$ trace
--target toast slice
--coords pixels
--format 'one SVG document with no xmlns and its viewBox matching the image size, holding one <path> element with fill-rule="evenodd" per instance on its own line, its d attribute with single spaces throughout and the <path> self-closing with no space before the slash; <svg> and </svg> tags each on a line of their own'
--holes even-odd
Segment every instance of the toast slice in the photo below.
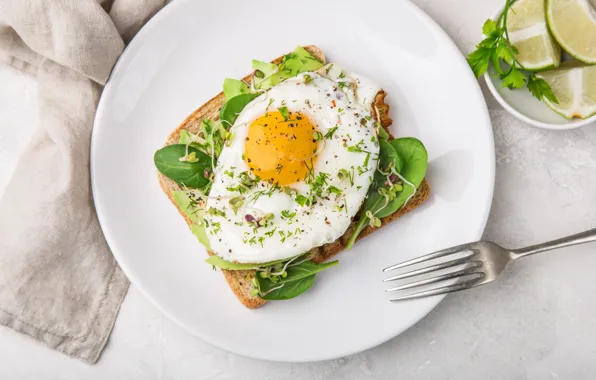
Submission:
<svg viewBox="0 0 596 380">
<path fill-rule="evenodd" d="M 192 133 L 197 133 L 201 126 L 201 121 L 206 118 L 213 120 L 219 120 L 219 112 L 225 101 L 223 92 L 217 95 L 196 110 L 181 123 L 169 136 L 165 142 L 165 146 L 179 143 L 179 132 L 184 129 Z M 229 285 L 242 304 L 248 308 L 257 308 L 268 302 L 256 296 L 251 295 L 252 285 L 251 281 L 255 274 L 255 270 L 247 271 L 222 271 Z M 353 222 L 343 236 L 334 242 L 312 249 L 311 254 L 312 260 L 318 263 L 326 261 L 342 251 L 346 246 L 355 227 Z M 408 203 L 397 212 L 381 220 L 383 226 L 413 210 L 423 203 L 429 195 L 430 189 L 425 179 L 416 193 Z M 159 185 L 184 218 L 190 227 L 193 223 L 176 204 L 172 192 L 182 189 L 175 182 L 158 172 Z M 389 113 L 389 107 L 385 102 L 385 92 L 381 90 L 377 95 L 373 104 L 379 111 L 378 118 L 383 128 L 389 133 L 389 127 L 392 123 Z M 307 51 L 322 62 L 326 62 L 324 54 L 320 48 L 311 45 L 304 47 Z M 374 232 L 376 228 L 366 227 L 359 236 L 358 240 Z M 248 83 L 252 79 L 253 73 L 242 79 Z M 282 56 L 272 61 L 276 64 L 281 63 Z M 209 252 L 210 256 L 215 253 Z"/>
</svg>

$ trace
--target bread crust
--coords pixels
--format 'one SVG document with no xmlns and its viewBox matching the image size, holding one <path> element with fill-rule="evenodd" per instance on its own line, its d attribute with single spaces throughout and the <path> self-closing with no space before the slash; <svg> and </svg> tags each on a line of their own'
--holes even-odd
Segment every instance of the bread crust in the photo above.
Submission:
<svg viewBox="0 0 596 380">
<path fill-rule="evenodd" d="M 180 131 L 184 129 L 192 133 L 198 133 L 203 119 L 219 120 L 219 111 L 225 102 L 224 94 L 221 92 L 212 98 L 187 117 L 168 137 L 164 145 L 178 144 Z M 248 308 L 252 309 L 260 307 L 268 302 L 256 296 L 251 295 L 252 287 L 251 281 L 255 274 L 255 270 L 247 271 L 232 271 L 222 270 L 228 284 L 241 303 Z M 312 249 L 311 254 L 312 260 L 318 263 L 326 261 L 344 250 L 355 227 L 353 222 L 343 236 L 334 242 Z M 381 220 L 384 226 L 418 207 L 429 196 L 430 188 L 425 179 L 411 200 L 397 212 Z M 168 198 L 174 205 L 190 227 L 193 223 L 183 210 L 178 207 L 173 197 L 173 192 L 182 189 L 175 182 L 158 172 L 158 179 L 160 186 Z M 380 121 L 382 127 L 389 133 L 389 127 L 392 123 L 389 113 L 390 107 L 384 102 L 386 94 L 382 89 L 375 98 L 373 105 L 378 111 L 378 115 L 374 116 Z M 310 45 L 304 47 L 307 51 L 322 62 L 327 62 L 321 49 L 316 46 Z M 377 228 L 366 227 L 360 234 L 357 241 L 373 233 Z M 246 83 L 251 82 L 254 72 L 243 78 Z M 272 61 L 277 64 L 281 62 L 282 56 Z M 215 253 L 208 251 L 210 256 Z"/>
</svg>

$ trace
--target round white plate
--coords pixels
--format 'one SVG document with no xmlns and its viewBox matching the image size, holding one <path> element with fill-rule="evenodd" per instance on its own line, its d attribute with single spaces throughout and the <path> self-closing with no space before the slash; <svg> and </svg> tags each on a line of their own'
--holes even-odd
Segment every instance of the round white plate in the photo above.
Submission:
<svg viewBox="0 0 596 380">
<path fill-rule="evenodd" d="M 176 0 L 155 16 L 132 41 L 120 59 L 104 91 L 96 117 L 91 146 L 92 187 L 99 219 L 112 252 L 131 281 L 168 316 L 192 333 L 215 346 L 246 356 L 268 360 L 298 362 L 337 358 L 374 347 L 398 335 L 422 318 L 440 301 L 441 297 L 403 303 L 389 303 L 382 267 L 442 248 L 481 238 L 491 204 L 495 170 L 493 136 L 487 109 L 478 85 L 460 52 L 446 34 L 427 16 L 408 1 L 373 1 L 307 0 L 290 9 L 273 0 L 242 2 Z M 251 59 L 269 60 L 292 50 L 298 45 L 315 44 L 321 47 L 330 61 L 375 80 L 388 92 L 394 120 L 393 132 L 398 136 L 416 136 L 424 142 L 431 156 L 428 177 L 433 193 L 422 207 L 337 256 L 341 264 L 317 276 L 317 283 L 305 294 L 290 301 L 272 302 L 257 310 L 245 309 L 229 289 L 222 275 L 203 262 L 207 255 L 158 186 L 152 154 L 163 145 L 166 137 L 187 115 L 220 91 L 224 77 L 240 77 L 250 71 Z"/>
</svg>

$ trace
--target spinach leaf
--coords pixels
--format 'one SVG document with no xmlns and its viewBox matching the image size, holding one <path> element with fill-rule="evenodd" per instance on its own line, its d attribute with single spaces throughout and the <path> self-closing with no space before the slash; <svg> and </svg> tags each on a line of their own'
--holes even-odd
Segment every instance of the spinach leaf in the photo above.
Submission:
<svg viewBox="0 0 596 380">
<path fill-rule="evenodd" d="M 384 140 L 379 140 L 380 144 L 380 161 L 379 168 L 384 171 L 392 157 L 396 170 L 407 180 L 417 187 L 419 186 L 423 179 L 426 171 L 427 158 L 427 152 L 422 143 L 418 140 L 414 138 L 399 138 L 384 144 Z M 383 187 L 388 191 L 388 187 L 384 185 L 386 177 L 377 170 L 366 199 L 360 212 L 360 219 L 346 247 L 351 249 L 361 231 L 370 223 L 370 218 L 366 215 L 369 210 L 378 219 L 391 215 L 396 212 L 417 189 L 405 183 L 402 184 L 403 190 L 387 203 L 387 198 L 379 193 L 379 189 Z M 387 144 L 392 148 L 389 151 Z M 392 149 L 394 155 L 390 154 Z"/>
<path fill-rule="evenodd" d="M 310 288 L 314 284 L 315 280 L 315 276 L 314 274 L 296 281 L 284 284 L 283 287 L 276 289 L 271 291 L 265 295 L 259 297 L 265 300 L 286 300 L 294 298 L 300 295 Z"/>
<path fill-rule="evenodd" d="M 378 135 L 379 139 L 387 141 L 389 138 L 389 136 L 385 129 L 382 127 L 380 127 L 378 133 Z"/>
<path fill-rule="evenodd" d="M 396 156 L 394 162 L 395 167 L 397 172 L 400 173 L 403 169 L 404 164 L 404 160 L 397 150 L 396 151 Z M 396 140 L 393 140 L 390 142 L 392 146 L 393 148 L 393 146 L 392 142 Z"/>
<path fill-rule="evenodd" d="M 180 161 L 180 159 L 186 155 L 186 145 L 182 144 L 173 144 L 165 147 L 157 151 L 154 156 L 154 161 L 155 165 L 160 172 L 180 185 L 190 188 L 202 188 L 210 183 L 208 176 L 212 170 L 212 162 L 211 157 L 199 150 L 191 146 L 188 147 L 188 153 L 194 153 L 197 160 L 197 162 Z"/>
<path fill-rule="evenodd" d="M 229 129 L 235 121 L 238 115 L 244 108 L 248 104 L 255 98 L 259 96 L 259 94 L 246 93 L 248 94 L 241 94 L 233 97 L 226 102 L 220 111 L 220 119 L 222 122 L 225 129 Z"/>
<path fill-rule="evenodd" d="M 388 142 L 384 140 L 379 140 L 380 145 L 379 160 L 378 167 L 385 172 L 389 169 L 390 165 L 396 165 L 397 160 L 401 160 L 392 145 Z M 377 203 L 377 198 L 381 197 L 378 192 L 379 188 L 383 187 L 387 177 L 377 170 L 376 169 L 373 180 L 368 192 L 367 197 L 361 209 L 362 210 L 369 210 L 373 211 L 373 205 Z"/>
<path fill-rule="evenodd" d="M 369 224 L 370 220 L 366 215 L 369 211 L 374 215 L 379 209 L 385 205 L 385 197 L 378 192 L 380 188 L 385 187 L 386 175 L 382 174 L 379 170 L 376 170 L 372 183 L 367 194 L 367 196 L 360 211 L 360 219 L 346 247 L 347 250 L 352 247 L 361 231 Z M 380 139 L 379 141 L 380 147 L 378 168 L 385 172 L 390 169 L 391 166 L 397 166 L 401 161 L 401 159 L 391 144 L 384 140 Z"/>
<path fill-rule="evenodd" d="M 395 199 L 390 202 L 387 207 L 380 211 L 377 216 L 381 218 L 391 215 L 404 205 L 407 200 L 411 197 L 422 182 L 425 176 L 428 162 L 428 154 L 422 142 L 414 138 L 401 138 L 391 141 L 391 144 L 398 153 L 404 159 L 404 165 L 400 173 L 404 178 L 413 184 L 416 188 L 404 183 L 403 186 L 403 191 L 400 192 Z"/>
<path fill-rule="evenodd" d="M 309 260 L 293 266 L 289 266 L 286 271 L 286 277 L 280 276 L 277 281 L 273 281 L 269 278 L 263 278 L 258 271 L 256 277 L 262 299 L 269 300 L 278 300 L 294 298 L 299 295 L 310 287 L 314 281 L 314 275 L 319 272 L 329 268 L 338 264 L 338 261 L 321 264 L 317 264 Z M 271 290 L 281 286 L 283 287 L 275 290 Z M 311 277 L 312 280 L 305 281 Z M 303 282 L 297 285 L 296 282 Z"/>
</svg>

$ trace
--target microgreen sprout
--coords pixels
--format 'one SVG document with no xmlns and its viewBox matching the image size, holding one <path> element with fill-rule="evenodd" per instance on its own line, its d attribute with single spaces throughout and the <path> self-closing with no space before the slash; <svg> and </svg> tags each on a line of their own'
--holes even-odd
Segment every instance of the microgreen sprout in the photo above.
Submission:
<svg viewBox="0 0 596 380">
<path fill-rule="evenodd" d="M 325 135 L 325 138 L 328 139 L 332 139 L 334 134 L 337 130 L 339 126 L 337 125 L 329 129 Z"/>
<path fill-rule="evenodd" d="M 244 204 L 245 197 L 243 196 L 239 196 L 232 198 L 229 202 L 229 203 L 236 216 L 237 212 Z"/>
<path fill-rule="evenodd" d="M 180 158 L 179 157 L 179 161 L 184 162 L 194 163 L 199 162 L 199 160 L 196 156 L 196 152 L 192 152 Z"/>
</svg>

